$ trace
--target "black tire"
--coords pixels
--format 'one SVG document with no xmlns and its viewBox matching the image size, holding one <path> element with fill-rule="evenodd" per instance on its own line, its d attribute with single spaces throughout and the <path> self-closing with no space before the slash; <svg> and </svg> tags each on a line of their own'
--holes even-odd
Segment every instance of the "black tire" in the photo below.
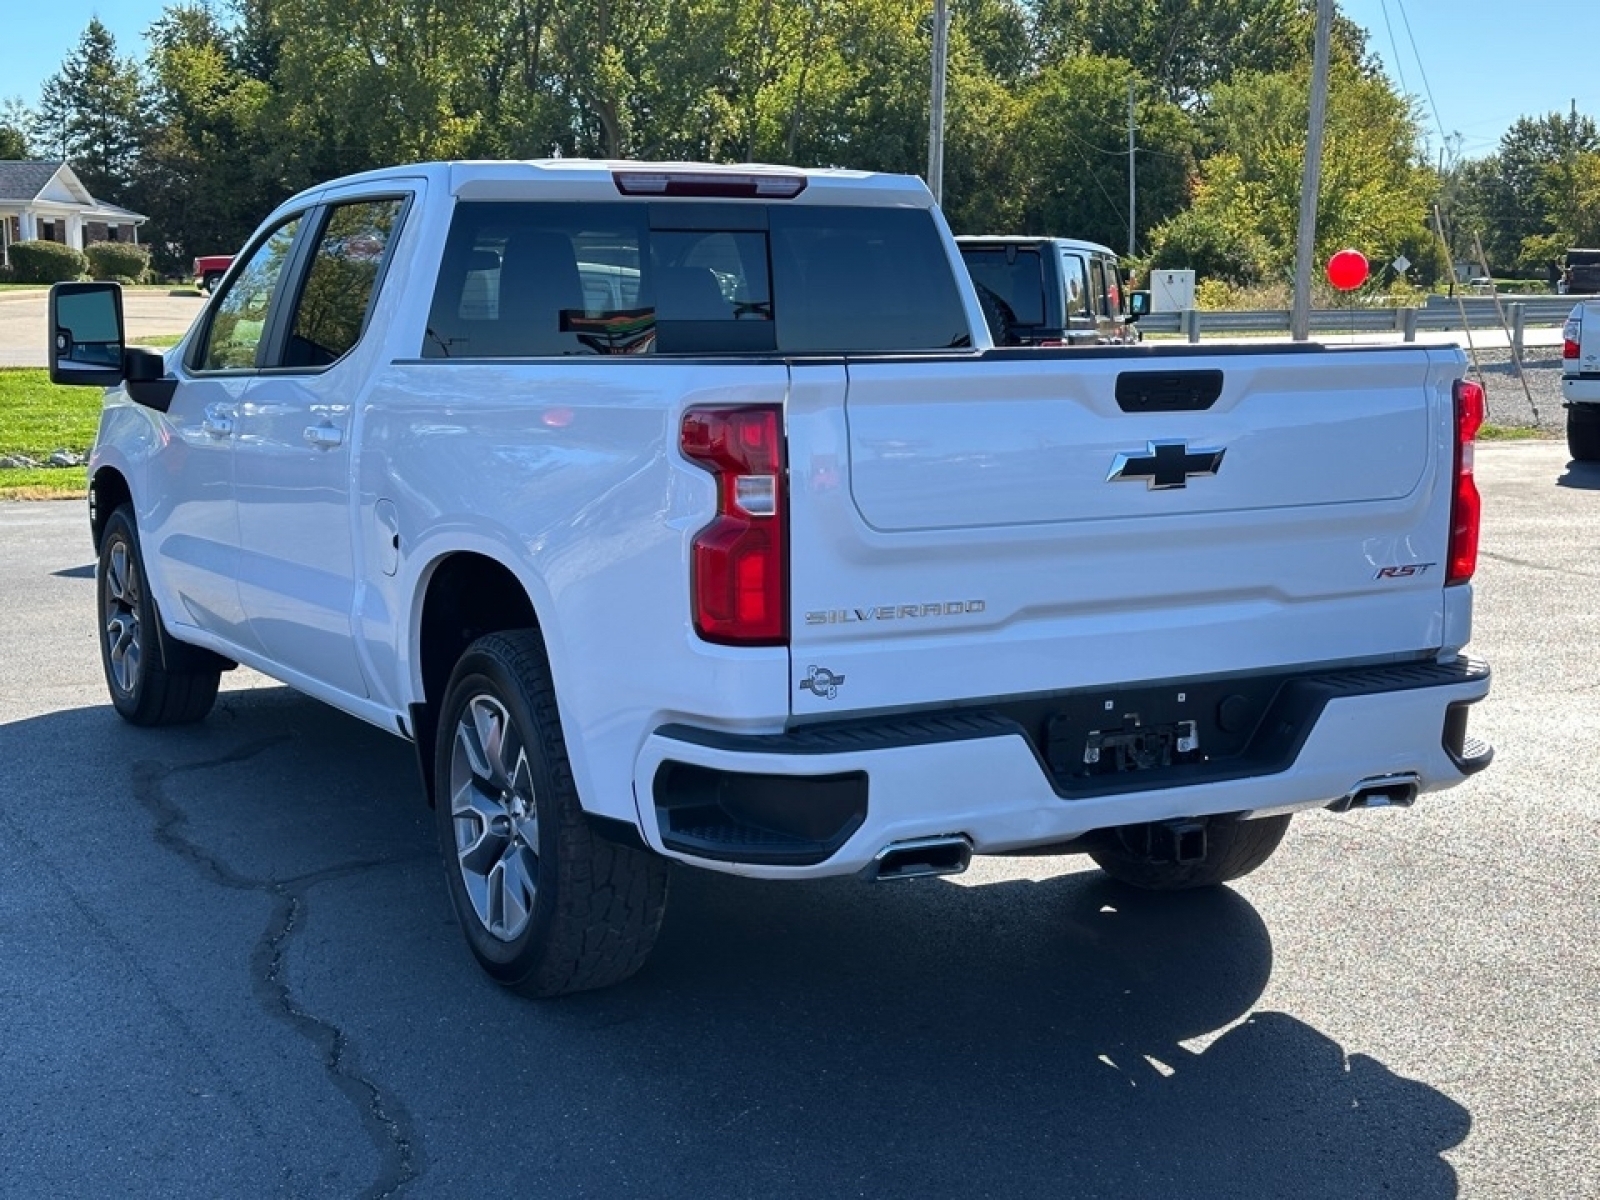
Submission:
<svg viewBox="0 0 1600 1200">
<path fill-rule="evenodd" d="M 652 853 L 598 837 L 582 813 L 569 766 L 545 650 L 537 631 L 519 631 L 485 636 L 471 644 L 454 669 L 440 709 L 435 760 L 436 823 L 450 898 L 472 953 L 491 978 L 528 996 L 545 997 L 609 986 L 630 977 L 644 964 L 656 939 L 666 903 L 669 863 Z"/>
<path fill-rule="evenodd" d="M 1600 462 L 1600 404 L 1573 404 L 1567 408 L 1566 430 L 1569 453 L 1573 460 L 1581 462 Z"/>
<path fill-rule="evenodd" d="M 190 665 L 174 670 L 167 664 L 167 649 L 156 604 L 148 589 L 137 530 L 131 506 L 123 504 L 110 515 L 102 534 L 96 584 L 102 665 L 113 706 L 129 723 L 148 727 L 194 723 L 203 719 L 213 707 L 219 684 L 220 666 Z M 196 651 L 191 657 L 203 661 L 203 652 Z"/>
<path fill-rule="evenodd" d="M 1274 853 L 1289 826 L 1290 814 L 1244 821 L 1232 816 L 1210 817 L 1206 824 L 1206 855 L 1200 860 L 1180 863 L 1153 859 L 1131 843 L 1140 839 L 1130 838 L 1125 830 L 1107 830 L 1088 853 L 1103 871 L 1121 882 L 1149 890 L 1179 890 L 1216 886 L 1245 876 L 1260 867 Z"/>
<path fill-rule="evenodd" d="M 222 276 L 222 272 L 207 272 L 203 277 L 201 284 L 202 290 L 208 294 L 213 293 Z"/>
</svg>

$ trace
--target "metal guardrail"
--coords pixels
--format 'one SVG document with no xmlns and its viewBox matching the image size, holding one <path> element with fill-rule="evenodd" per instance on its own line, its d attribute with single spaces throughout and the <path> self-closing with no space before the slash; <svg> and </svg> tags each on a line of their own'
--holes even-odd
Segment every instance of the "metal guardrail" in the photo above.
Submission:
<svg viewBox="0 0 1600 1200">
<path fill-rule="evenodd" d="M 1313 310 L 1309 317 L 1312 332 L 1397 332 L 1411 342 L 1418 331 L 1500 328 L 1502 319 L 1494 297 L 1474 296 L 1456 300 L 1432 296 L 1423 308 L 1362 308 Z M 1218 311 L 1186 310 L 1179 312 L 1155 312 L 1141 318 L 1140 328 L 1149 333 L 1180 333 L 1197 342 L 1203 334 L 1287 333 L 1291 327 L 1289 310 Z M 1506 324 L 1511 327 L 1513 344 L 1520 350 L 1522 330 L 1527 326 L 1556 325 L 1563 323 L 1578 297 L 1554 296 L 1516 299 L 1500 298 Z"/>
</svg>

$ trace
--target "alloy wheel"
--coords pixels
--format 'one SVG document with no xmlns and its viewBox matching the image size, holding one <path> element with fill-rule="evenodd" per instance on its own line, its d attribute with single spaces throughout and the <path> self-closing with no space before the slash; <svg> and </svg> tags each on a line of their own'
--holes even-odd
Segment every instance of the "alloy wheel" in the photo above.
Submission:
<svg viewBox="0 0 1600 1200">
<path fill-rule="evenodd" d="M 473 696 L 461 711 L 452 745 L 450 767 L 450 800 L 458 868 L 473 910 L 485 930 L 499 941 L 512 942 L 524 932 L 532 916 L 538 885 L 538 819 L 529 761 L 524 741 L 504 705 L 492 695 L 481 693 Z"/>
<path fill-rule="evenodd" d="M 104 592 L 104 632 L 110 674 L 117 688 L 130 697 L 135 691 L 142 654 L 142 643 L 139 614 L 140 594 L 140 579 L 129 542 L 118 539 L 111 548 L 102 585 Z"/>
</svg>

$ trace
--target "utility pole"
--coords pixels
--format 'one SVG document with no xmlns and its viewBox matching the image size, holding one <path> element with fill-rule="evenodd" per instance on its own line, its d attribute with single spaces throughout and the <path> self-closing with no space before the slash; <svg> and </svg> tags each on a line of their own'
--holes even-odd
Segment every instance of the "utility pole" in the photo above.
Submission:
<svg viewBox="0 0 1600 1200">
<path fill-rule="evenodd" d="M 935 0 L 934 6 L 930 124 L 927 182 L 936 204 L 942 201 L 943 137 L 948 38 L 948 17 L 947 0 Z"/>
<path fill-rule="evenodd" d="M 1128 237 L 1128 255 L 1130 259 L 1135 253 L 1136 166 L 1135 161 L 1136 148 L 1135 135 L 1135 83 L 1131 78 L 1129 82 L 1128 119 L 1128 178 L 1129 200 Z"/>
<path fill-rule="evenodd" d="M 1329 46 L 1333 5 L 1332 0 L 1317 0 L 1317 9 L 1307 148 L 1303 173 L 1297 244 L 1294 303 L 1291 314 L 1291 334 L 1294 341 L 1306 341 L 1309 335 L 1311 278 L 1315 243 L 1317 205 L 1320 187 L 1321 161 L 1326 109 L 1329 63 Z"/>
</svg>

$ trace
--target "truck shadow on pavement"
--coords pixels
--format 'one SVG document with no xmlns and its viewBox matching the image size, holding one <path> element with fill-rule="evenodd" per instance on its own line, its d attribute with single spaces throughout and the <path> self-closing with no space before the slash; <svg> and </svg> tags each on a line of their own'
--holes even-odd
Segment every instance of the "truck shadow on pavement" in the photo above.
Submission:
<svg viewBox="0 0 1600 1200">
<path fill-rule="evenodd" d="M 1582 490 L 1600 490 L 1600 464 L 1574 461 L 1567 463 L 1566 472 L 1556 480 L 1557 486 Z"/>
<path fill-rule="evenodd" d="M 1254 1009 L 1274 971 L 1272 937 L 1255 908 L 1234 890 L 1156 897 L 1114 885 L 1078 859 L 984 860 L 960 881 L 765 883 L 680 869 L 656 955 L 636 980 L 610 991 L 536 1004 L 494 987 L 473 967 L 450 915 L 409 746 L 281 688 L 231 692 L 202 727 L 154 733 L 125 728 L 106 707 L 58 713 L 0 728 L 0 746 L 34 756 L 36 777 L 76 770 L 96 745 L 124 765 L 62 805 L 81 803 L 189 894 L 251 897 L 267 926 L 197 961 L 152 946 L 142 967 L 203 1043 L 210 1006 L 258 1007 L 263 1029 L 320 1062 L 330 1104 L 353 1113 L 342 1136 L 333 1122 L 294 1133 L 328 1143 L 305 1151 L 346 1194 L 764 1196 L 1452 1197 L 1458 1189 L 1442 1153 L 1465 1140 L 1471 1116 L 1446 1094 L 1394 1073 L 1289 1013 Z M 102 885 L 89 900 L 109 923 L 154 901 Z M 218 1032 L 210 1065 L 244 1094 L 258 1086 Z M 269 1146 L 291 1113 L 268 1109 L 240 1139 Z M 90 1117 L 84 1136 L 118 1138 L 116 1112 Z M 86 1123 L 74 1101 L 70 1111 L 32 1111 L 35 1121 Z M 126 920 L 159 940 L 159 922 Z"/>
</svg>

